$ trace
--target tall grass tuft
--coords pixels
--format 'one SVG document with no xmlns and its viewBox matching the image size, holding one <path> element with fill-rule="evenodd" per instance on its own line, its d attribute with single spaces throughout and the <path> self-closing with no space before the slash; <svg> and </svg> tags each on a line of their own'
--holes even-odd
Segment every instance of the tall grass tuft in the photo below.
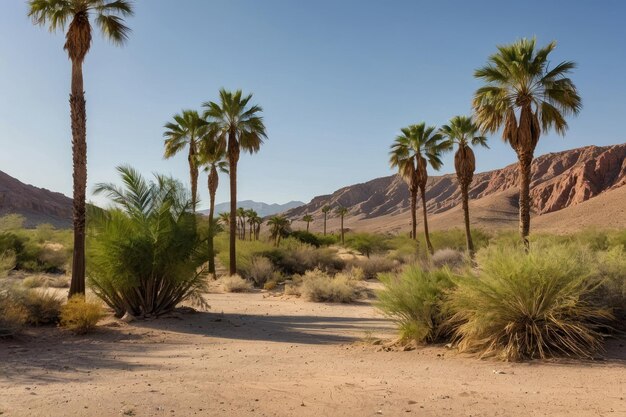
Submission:
<svg viewBox="0 0 626 417">
<path fill-rule="evenodd" d="M 107 211 L 94 210 L 90 214 L 88 272 L 89 283 L 95 294 L 115 311 L 116 317 L 127 313 L 137 316 L 157 316 L 172 310 L 181 302 L 188 299 L 203 306 L 207 305 L 200 296 L 206 285 L 206 269 L 204 264 L 208 258 L 206 243 L 201 239 L 197 229 L 195 215 L 191 213 L 191 199 L 180 183 L 168 177 L 156 175 L 154 181 L 146 181 L 138 172 L 128 167 L 118 167 L 125 188 L 119 188 L 112 184 L 99 184 L 95 192 L 107 194 L 117 206 Z"/>
<path fill-rule="evenodd" d="M 568 244 L 555 244 L 543 245 L 536 243 L 527 255 L 522 248 L 503 246 L 491 246 L 479 252 L 477 258 L 480 271 L 479 277 L 469 276 L 457 280 L 457 288 L 452 294 L 447 304 L 453 315 L 449 322 L 456 325 L 455 336 L 461 351 L 475 352 L 483 356 L 496 356 L 508 360 L 517 360 L 565 356 L 590 358 L 601 348 L 602 336 L 598 325 L 612 316 L 606 309 L 596 306 L 590 301 L 591 295 L 599 283 L 594 277 L 593 254 L 580 245 Z"/>
<path fill-rule="evenodd" d="M 453 287 L 452 276 L 450 270 L 446 269 L 427 271 L 416 265 L 408 267 L 400 274 L 380 274 L 380 279 L 385 288 L 378 293 L 378 308 L 395 322 L 399 329 L 401 341 L 406 342 L 414 340 L 419 343 L 439 341 L 448 334 L 443 325 L 446 317 L 442 307 L 444 295 Z"/>
</svg>

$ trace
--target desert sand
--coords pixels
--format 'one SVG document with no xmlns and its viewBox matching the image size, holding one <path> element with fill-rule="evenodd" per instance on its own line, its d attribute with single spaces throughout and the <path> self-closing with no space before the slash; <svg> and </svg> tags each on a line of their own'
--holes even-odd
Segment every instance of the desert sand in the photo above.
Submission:
<svg viewBox="0 0 626 417">
<path fill-rule="evenodd" d="M 384 416 L 626 416 L 626 351 L 623 340 L 611 340 L 604 359 L 586 362 L 561 360 L 518 364 L 471 358 L 441 346 L 404 351 L 397 348 L 387 351 L 385 343 L 394 338 L 393 324 L 376 310 L 369 299 L 353 305 L 317 304 L 294 298 L 277 297 L 263 291 L 247 294 L 206 294 L 212 309 L 207 312 L 183 312 L 162 319 L 125 323 L 110 318 L 94 335 L 75 336 L 55 328 L 34 329 L 17 339 L 0 342 L 0 415 L 5 416 L 55 417 L 60 416 Z"/>
</svg>

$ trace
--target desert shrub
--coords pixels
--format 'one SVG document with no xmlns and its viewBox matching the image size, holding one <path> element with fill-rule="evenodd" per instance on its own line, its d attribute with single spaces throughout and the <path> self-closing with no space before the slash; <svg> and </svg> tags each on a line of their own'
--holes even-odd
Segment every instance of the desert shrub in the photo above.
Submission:
<svg viewBox="0 0 626 417">
<path fill-rule="evenodd" d="M 260 256 L 265 256 L 265 253 L 273 250 L 272 245 L 267 242 L 260 240 L 256 241 L 238 240 L 236 247 L 237 272 L 243 276 L 249 276 L 253 258 Z M 214 244 L 217 259 L 227 270 L 230 264 L 228 243 L 228 234 L 224 233 L 219 233 L 214 240 Z"/>
<path fill-rule="evenodd" d="M 308 270 L 318 268 L 333 273 L 341 270 L 345 267 L 345 262 L 336 256 L 336 251 L 331 248 L 316 248 L 299 242 L 296 246 L 292 243 L 287 247 L 276 248 L 266 252 L 263 255 L 270 259 L 275 266 L 286 275 L 303 274 Z"/>
<path fill-rule="evenodd" d="M 329 234 L 325 235 L 321 234 L 316 234 L 316 236 L 320 244 L 320 246 L 330 246 L 339 243 L 340 239 L 339 235 Z"/>
<path fill-rule="evenodd" d="M 28 315 L 27 322 L 35 326 L 58 323 L 63 302 L 63 300 L 56 293 L 49 291 L 44 291 L 34 290 L 30 290 L 24 291 L 20 297 L 20 301 L 26 310 Z"/>
<path fill-rule="evenodd" d="M 79 295 L 75 295 L 68 300 L 61 308 L 60 317 L 60 325 L 77 334 L 85 334 L 91 332 L 96 328 L 97 324 L 105 315 L 102 306 L 99 302 L 87 300 L 84 296 Z"/>
<path fill-rule="evenodd" d="M 318 269 L 306 272 L 302 277 L 302 281 L 300 285 L 300 292 L 303 297 L 310 301 L 319 302 L 335 302 L 348 303 L 357 299 L 359 295 L 359 290 L 355 281 L 345 275 L 339 274 L 333 277 Z"/>
<path fill-rule="evenodd" d="M 21 284 L 25 288 L 37 288 L 41 287 L 46 286 L 48 280 L 44 277 L 39 275 L 33 275 L 27 277 L 23 279 Z"/>
<path fill-rule="evenodd" d="M 16 265 L 16 257 L 15 253 L 11 250 L 7 250 L 3 252 L 0 252 L 0 278 L 5 277 L 8 273 L 10 271 L 14 269 Z"/>
<path fill-rule="evenodd" d="M 7 283 L 3 281 L 0 287 L 0 338 L 11 336 L 19 332 L 27 321 L 28 317 L 28 313 L 18 297 L 17 298 L 16 291 Z"/>
<path fill-rule="evenodd" d="M 360 281 L 366 279 L 366 275 L 364 269 L 361 267 L 353 265 L 349 266 L 351 267 L 346 268 L 346 270 L 342 273 L 347 276 L 351 279 L 353 280 Z"/>
<path fill-rule="evenodd" d="M 0 217 L 0 232 L 18 230 L 23 229 L 25 222 L 25 216 L 18 214 L 8 214 Z"/>
<path fill-rule="evenodd" d="M 62 276 L 50 277 L 47 282 L 48 287 L 53 288 L 69 288 L 70 284 L 70 280 L 69 276 L 61 275 Z"/>
<path fill-rule="evenodd" d="M 376 255 L 365 259 L 356 259 L 349 262 L 350 266 L 359 268 L 363 271 L 364 279 L 374 279 L 381 273 L 390 272 L 398 267 L 398 263 L 389 257 L 380 255 Z"/>
<path fill-rule="evenodd" d="M 435 251 L 430 260 L 432 266 L 437 269 L 441 268 L 446 266 L 454 270 L 460 269 L 467 264 L 467 258 L 465 254 L 455 249 L 446 248 Z"/>
<path fill-rule="evenodd" d="M 155 181 L 148 181 L 130 167 L 118 167 L 124 186 L 123 190 L 112 184 L 101 184 L 96 187 L 96 193 L 106 193 L 118 207 L 106 211 L 94 209 L 89 215 L 88 242 L 89 253 L 87 268 L 88 282 L 95 294 L 115 311 L 116 317 L 128 313 L 134 316 L 157 316 L 172 310 L 182 301 L 189 300 L 200 306 L 207 306 L 201 295 L 206 288 L 206 272 L 205 263 L 208 258 L 205 241 L 200 238 L 196 224 L 196 217 L 191 211 L 191 199 L 180 183 L 168 177 L 155 175 Z"/>
<path fill-rule="evenodd" d="M 389 245 L 387 243 L 386 238 L 382 235 L 366 233 L 349 234 L 345 242 L 347 246 L 358 251 L 369 258 L 371 254 L 382 252 L 388 249 Z"/>
<path fill-rule="evenodd" d="M 261 287 L 269 280 L 273 277 L 275 271 L 272 262 L 267 258 L 259 256 L 253 258 L 250 269 L 249 273 L 249 277 L 254 281 L 257 286 Z"/>
<path fill-rule="evenodd" d="M 316 247 L 320 247 L 321 245 L 320 239 L 314 234 L 309 232 L 297 230 L 298 231 L 292 231 L 289 236 L 303 243 Z"/>
<path fill-rule="evenodd" d="M 597 307 L 588 300 L 598 282 L 592 278 L 593 261 L 590 252 L 579 246 L 562 244 L 559 245 L 533 246 L 530 253 L 526 254 L 523 249 L 504 246 L 491 246 L 478 252 L 479 277 L 470 276 L 457 280 L 457 288 L 450 297 L 448 306 L 453 315 L 449 323 L 456 325 L 455 335 L 461 351 L 475 352 L 483 356 L 495 355 L 508 360 L 530 359 L 561 355 L 590 358 L 600 347 L 602 338 L 597 325 L 611 316 L 606 309 Z"/>
<path fill-rule="evenodd" d="M 419 243 L 407 236 L 403 235 L 398 235 L 388 239 L 387 244 L 390 250 L 388 256 L 389 258 L 401 263 L 406 264 L 414 263 L 420 255 L 419 247 Z"/>
<path fill-rule="evenodd" d="M 419 343 L 438 341 L 449 334 L 444 324 L 447 317 L 443 308 L 443 301 L 445 294 L 454 286 L 449 269 L 427 271 L 416 265 L 406 268 L 401 274 L 381 274 L 380 278 L 385 288 L 378 292 L 378 308 L 398 325 L 401 340 L 405 342 L 414 340 Z"/>
<path fill-rule="evenodd" d="M 241 292 L 246 292 L 251 291 L 253 287 L 251 282 L 245 279 L 238 275 L 231 275 L 227 276 L 223 276 L 220 281 L 225 291 L 234 293 Z"/>
<path fill-rule="evenodd" d="M 613 309 L 616 317 L 623 323 L 623 319 L 626 319 L 626 249 L 621 246 L 615 246 L 610 250 L 598 253 L 597 258 L 596 273 L 602 282 L 602 286 L 598 294 L 598 301 Z"/>
</svg>

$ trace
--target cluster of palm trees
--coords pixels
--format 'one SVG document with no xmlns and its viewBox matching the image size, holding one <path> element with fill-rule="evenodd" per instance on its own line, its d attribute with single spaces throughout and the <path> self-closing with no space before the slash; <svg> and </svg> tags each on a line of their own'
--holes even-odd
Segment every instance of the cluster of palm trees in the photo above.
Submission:
<svg viewBox="0 0 626 417">
<path fill-rule="evenodd" d="M 248 231 L 248 236 L 250 241 L 259 239 L 260 233 L 260 228 L 263 220 L 254 209 L 246 209 L 239 207 L 236 212 L 237 230 L 237 235 L 240 240 L 246 240 L 246 234 Z M 219 215 L 220 222 L 227 227 L 229 226 L 231 217 L 229 212 L 224 212 Z"/>
<path fill-rule="evenodd" d="M 229 248 L 230 252 L 230 274 L 236 274 L 236 238 L 245 239 L 248 223 L 250 228 L 250 240 L 254 230 L 260 226 L 261 218 L 256 214 L 236 207 L 237 166 L 241 152 L 257 153 L 267 135 L 261 114 L 262 108 L 257 105 L 249 105 L 252 95 L 244 96 L 241 90 L 233 92 L 221 89 L 219 93 L 219 102 L 210 101 L 203 104 L 204 110 L 202 114 L 194 110 L 183 110 L 181 114 L 176 114 L 171 122 L 165 124 L 165 158 L 170 158 L 187 147 L 191 187 L 193 211 L 197 204 L 197 182 L 200 167 L 204 167 L 208 174 L 208 189 L 210 198 L 209 219 L 209 252 L 210 257 L 209 272 L 215 274 L 213 239 L 215 232 L 215 221 L 214 216 L 215 196 L 218 186 L 218 170 L 228 174 L 230 181 L 230 208 L 228 225 L 230 232 Z"/>
<path fill-rule="evenodd" d="M 470 228 L 469 205 L 469 191 L 475 168 L 475 156 L 471 146 L 487 146 L 485 134 L 502 130 L 502 137 L 515 151 L 518 157 L 519 177 L 519 227 L 521 237 L 527 249 L 530 226 L 530 192 L 531 166 L 535 149 L 542 131 L 546 132 L 553 128 L 560 135 L 564 135 L 567 129 L 566 116 L 578 114 L 583 103 L 574 84 L 567 76 L 577 65 L 567 60 L 549 69 L 548 55 L 557 47 L 555 41 L 536 51 L 536 39 L 521 39 L 511 44 L 498 47 L 498 52 L 489 57 L 487 65 L 475 71 L 475 77 L 486 83 L 476 91 L 472 103 L 474 116 L 456 116 L 439 129 L 422 123 L 403 128 L 391 146 L 390 165 L 396 168 L 409 187 L 412 220 L 411 237 L 416 238 L 416 216 L 417 194 L 421 194 L 425 239 L 429 252 L 433 254 L 433 248 L 429 238 L 426 201 L 427 168 L 441 169 L 441 154 L 456 147 L 454 161 L 457 178 L 461 191 L 468 251 L 471 255 L 474 250 Z"/>
</svg>

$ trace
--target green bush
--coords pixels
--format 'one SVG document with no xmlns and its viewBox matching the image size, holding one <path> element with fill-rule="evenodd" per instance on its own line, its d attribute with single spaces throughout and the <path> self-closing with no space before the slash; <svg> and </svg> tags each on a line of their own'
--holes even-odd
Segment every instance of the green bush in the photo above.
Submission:
<svg viewBox="0 0 626 417">
<path fill-rule="evenodd" d="M 102 305 L 98 302 L 86 300 L 84 296 L 76 295 L 69 299 L 67 303 L 62 306 L 60 314 L 60 325 L 77 334 L 85 334 L 94 330 L 101 319 L 105 317 Z"/>
<path fill-rule="evenodd" d="M 188 299 L 202 306 L 206 306 L 201 294 L 206 288 L 206 269 L 204 265 L 208 258 L 206 242 L 200 238 L 196 225 L 196 217 L 191 211 L 190 197 L 180 183 L 170 178 L 156 175 L 155 181 L 147 181 L 130 167 L 118 167 L 125 189 L 120 189 L 112 184 L 99 184 L 95 192 L 108 194 L 118 207 L 107 211 L 95 210 L 89 216 L 90 222 L 88 232 L 88 282 L 96 295 L 112 308 L 118 317 L 128 313 L 134 316 L 156 316 L 171 311 L 181 302 Z"/>
<path fill-rule="evenodd" d="M 450 323 L 456 327 L 455 336 L 461 351 L 475 352 L 483 356 L 493 355 L 509 360 L 529 359 L 563 355 L 590 358 L 601 347 L 602 337 L 598 325 L 612 316 L 606 309 L 596 306 L 589 300 L 598 283 L 593 277 L 593 255 L 583 247 L 570 244 L 546 245 L 534 244 L 530 253 L 526 254 L 523 249 L 507 246 L 491 246 L 478 252 L 477 260 L 480 271 L 479 277 L 469 276 L 457 280 L 457 288 L 451 295 L 447 305 L 453 314 Z"/>
<path fill-rule="evenodd" d="M 444 325 L 447 316 L 442 309 L 444 295 L 453 287 L 452 275 L 448 269 L 429 271 L 424 270 L 418 266 L 409 266 L 399 275 L 389 274 L 383 274 L 379 277 L 384 285 L 384 289 L 378 292 L 378 308 L 396 323 L 400 332 L 400 337 L 403 342 L 414 341 L 419 343 L 439 341 L 449 334 Z"/>
<path fill-rule="evenodd" d="M 389 246 L 385 237 L 386 236 L 367 233 L 358 233 L 354 234 L 349 234 L 346 239 L 346 246 L 347 246 L 358 251 L 369 258 L 371 254 L 383 252 L 387 250 Z"/>
<path fill-rule="evenodd" d="M 613 309 L 616 317 L 620 319 L 618 325 L 625 326 L 626 314 L 626 250 L 622 245 L 612 247 L 610 250 L 598 253 L 596 272 L 603 285 L 601 289 L 598 293 L 598 301 Z"/>
<path fill-rule="evenodd" d="M 6 277 L 7 273 L 12 270 L 16 267 L 17 263 L 17 259 L 15 253 L 11 250 L 7 250 L 0 253 L 0 278 Z"/>
<path fill-rule="evenodd" d="M 320 247 L 321 243 L 320 239 L 314 234 L 309 232 L 297 230 L 290 232 L 289 236 L 303 243 L 316 247 Z"/>
</svg>

